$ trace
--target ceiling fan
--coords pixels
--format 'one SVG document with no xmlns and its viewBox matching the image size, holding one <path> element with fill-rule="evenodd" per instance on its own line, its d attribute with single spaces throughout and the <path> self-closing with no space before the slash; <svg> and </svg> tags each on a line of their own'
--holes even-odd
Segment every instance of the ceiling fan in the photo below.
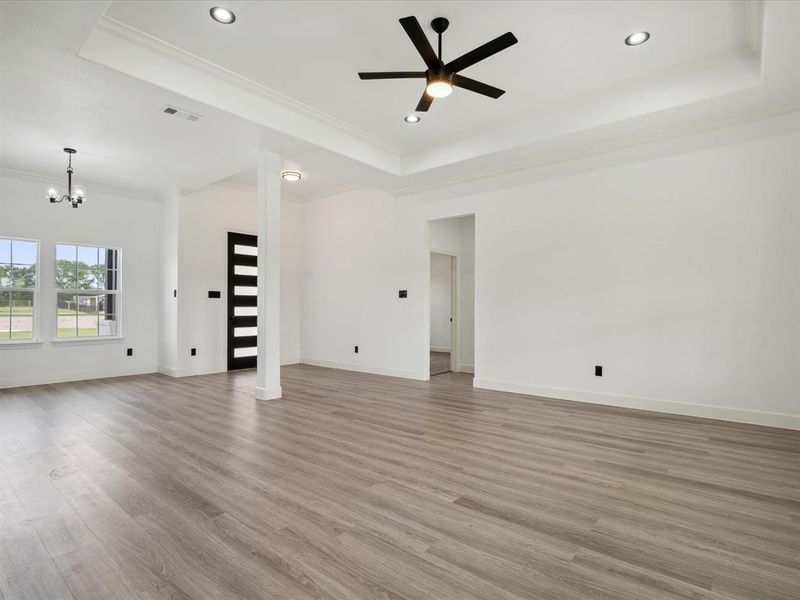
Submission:
<svg viewBox="0 0 800 600">
<path fill-rule="evenodd" d="M 510 31 L 445 64 L 442 59 L 442 35 L 448 28 L 449 20 L 440 16 L 431 21 L 431 27 L 438 35 L 438 55 L 434 51 L 415 16 L 398 19 L 427 66 L 427 71 L 372 72 L 358 72 L 360 79 L 365 80 L 387 79 L 426 78 L 426 87 L 415 111 L 428 111 L 434 99 L 449 96 L 455 86 L 497 99 L 506 91 L 458 74 L 460 71 L 501 51 L 517 43 L 517 39 Z"/>
</svg>

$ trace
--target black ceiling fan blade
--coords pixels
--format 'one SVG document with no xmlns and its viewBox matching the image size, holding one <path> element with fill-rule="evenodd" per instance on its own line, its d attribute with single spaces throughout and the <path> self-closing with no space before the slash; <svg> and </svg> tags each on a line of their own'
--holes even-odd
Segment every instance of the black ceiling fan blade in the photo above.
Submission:
<svg viewBox="0 0 800 600">
<path fill-rule="evenodd" d="M 441 66 L 441 64 L 428 39 L 421 27 L 416 17 L 410 16 L 399 19 L 400 23 L 423 59 L 429 70 L 438 71 Z"/>
<path fill-rule="evenodd" d="M 433 97 L 427 94 L 427 92 L 423 92 L 422 96 L 415 110 L 415 111 L 420 112 L 427 112 L 431 105 L 434 99 Z"/>
<path fill-rule="evenodd" d="M 426 71 L 418 71 L 412 72 L 404 71 L 402 72 L 358 72 L 359 79 L 366 80 L 393 79 L 416 78 L 426 78 Z"/>
<path fill-rule="evenodd" d="M 452 84 L 459 87 L 496 99 L 503 95 L 506 91 L 466 77 L 458 74 L 454 74 L 452 80 Z"/>
<path fill-rule="evenodd" d="M 490 41 L 455 59 L 445 66 L 448 71 L 452 73 L 456 73 L 509 47 L 517 43 L 517 39 L 510 31 Z"/>
</svg>

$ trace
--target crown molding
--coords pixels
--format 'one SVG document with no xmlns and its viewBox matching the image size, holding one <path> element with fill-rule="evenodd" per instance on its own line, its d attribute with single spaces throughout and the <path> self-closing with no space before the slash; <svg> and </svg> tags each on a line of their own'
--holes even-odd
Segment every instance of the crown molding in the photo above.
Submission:
<svg viewBox="0 0 800 600">
<path fill-rule="evenodd" d="M 754 122 L 783 116 L 800 111 L 800 100 L 796 98 L 765 107 L 741 112 L 715 120 L 679 127 L 673 127 L 643 137 L 640 131 L 633 137 L 612 138 L 596 144 L 581 145 L 581 149 L 569 150 L 531 159 L 510 162 L 485 169 L 473 171 L 467 174 L 443 178 L 421 184 L 390 190 L 391 194 L 396 197 L 412 195 L 433 190 L 446 188 L 462 184 L 522 171 L 532 170 L 561 163 L 585 158 L 627 148 L 632 148 L 665 141 L 673 140 Z"/>
<path fill-rule="evenodd" d="M 492 135 L 500 135 L 509 128 L 518 129 L 539 118 L 554 115 L 567 110 L 577 110 L 590 106 L 607 103 L 617 98 L 623 97 L 634 87 L 645 90 L 655 85 L 678 81 L 687 76 L 694 76 L 708 72 L 714 72 L 748 63 L 756 65 L 759 54 L 746 44 L 736 48 L 715 53 L 690 62 L 672 66 L 632 79 L 616 82 L 607 86 L 573 96 L 560 101 L 539 106 L 535 112 L 536 117 L 519 120 L 512 125 L 488 126 L 481 129 L 467 132 L 457 132 L 441 138 L 434 143 L 423 143 L 405 148 L 402 155 L 404 162 L 404 174 L 406 174 L 405 161 L 452 144 Z M 756 85 L 754 80 L 750 85 Z"/>
<path fill-rule="evenodd" d="M 481 132 L 471 132 L 467 134 L 455 134 L 432 143 L 403 148 L 381 137 L 358 128 L 340 119 L 294 99 L 284 94 L 162 40 L 105 14 L 96 22 L 96 28 L 116 37 L 199 70 L 209 75 L 311 119 L 391 154 L 402 161 L 425 152 L 442 148 L 451 143 L 465 140 L 480 135 L 493 133 L 497 128 L 488 128 Z M 657 80 L 675 79 L 683 75 L 726 65 L 757 55 L 761 48 L 764 0 L 746 0 L 745 17 L 746 41 L 743 47 L 709 56 L 694 62 L 671 67 L 651 76 Z M 601 96 L 616 92 L 622 84 L 618 84 L 606 90 L 583 95 L 570 99 L 567 104 L 572 105 L 589 103 L 597 100 Z M 544 107 L 541 112 L 546 113 L 553 108 L 564 108 L 564 102 L 550 107 Z M 402 162 L 395 175 L 408 175 Z"/>
<path fill-rule="evenodd" d="M 793 99 L 756 110 L 743 112 L 704 124 L 672 129 L 639 139 L 637 143 L 631 143 L 628 137 L 584 147 L 583 150 L 567 151 L 533 159 L 511 162 L 463 175 L 444 178 L 422 184 L 391 190 L 393 196 L 402 197 L 523 171 L 536 169 L 628 148 L 685 137 L 800 112 L 800 99 Z M 102 193 L 137 200 L 160 201 L 163 197 L 156 192 L 98 184 L 87 180 L 83 180 L 92 192 Z M 342 185 L 308 197 L 300 197 L 282 192 L 282 198 L 297 203 L 306 203 L 357 190 L 365 187 L 360 185 Z M 0 176 L 50 185 L 58 177 L 8 168 L 0 166 Z M 209 185 L 229 188 L 245 192 L 256 193 L 256 186 L 235 182 L 219 181 Z"/>
<path fill-rule="evenodd" d="M 232 181 L 221 180 L 210 184 L 209 188 L 210 187 L 223 187 L 231 189 L 238 191 L 249 193 L 257 193 L 257 186 L 249 184 Z"/>
<path fill-rule="evenodd" d="M 96 23 L 96 28 L 131 43 L 180 62 L 247 91 L 312 119 L 317 122 L 333 128 L 346 135 L 351 136 L 398 157 L 402 154 L 401 148 L 385 139 L 362 130 L 340 119 L 293 99 L 288 96 L 232 71 L 195 55 L 104 14 Z"/>
<path fill-rule="evenodd" d="M 256 194 L 257 192 L 257 186 L 240 182 L 221 180 L 210 184 L 206 187 L 222 187 L 242 192 Z M 296 203 L 302 203 L 306 201 L 303 197 L 299 197 L 293 194 L 282 191 L 280 199 Z M 199 189 L 194 191 L 201 191 Z"/>
<path fill-rule="evenodd" d="M 607 140 L 602 143 L 583 145 L 581 150 L 571 150 L 530 159 L 509 162 L 486 169 L 474 171 L 468 174 L 438 179 L 427 183 L 390 190 L 389 193 L 396 197 L 408 196 L 434 190 L 447 188 L 484 179 L 537 169 L 626 149 L 683 138 L 755 122 L 784 116 L 800 112 L 800 99 L 794 99 L 758 109 L 742 112 L 722 118 L 680 128 L 671 128 L 641 138 L 638 131 L 635 138 L 627 137 Z M 299 203 L 310 202 L 365 188 L 361 185 L 342 185 L 311 196 L 292 199 Z M 213 185 L 221 185 L 243 190 L 256 192 L 255 186 L 231 182 L 219 182 Z"/>
<path fill-rule="evenodd" d="M 81 178 L 81 183 L 86 187 L 89 194 L 96 193 L 111 195 L 130 199 L 152 201 L 159 201 L 160 198 L 157 192 L 140 189 L 118 187 L 100 184 Z M 64 173 L 54 176 L 46 175 L 39 173 L 28 172 L 5 167 L 0 167 L 0 176 L 37 183 L 46 184 L 52 184 L 65 175 Z M 46 197 L 45 190 L 43 190 L 43 197 Z M 89 196 L 89 204 L 92 200 Z"/>
<path fill-rule="evenodd" d="M 352 192 L 365 188 L 365 186 L 354 184 L 344 184 L 308 197 L 301 200 L 301 202 L 310 202 L 326 198 L 345 193 Z"/>
<path fill-rule="evenodd" d="M 339 186 L 335 186 L 319 193 L 306 196 L 299 196 L 284 192 L 281 193 L 282 199 L 300 204 L 310 202 L 340 194 L 355 191 L 364 187 L 360 185 L 343 184 Z M 222 180 L 209 185 L 214 186 L 224 187 L 235 190 L 254 194 L 257 193 L 257 186 L 238 182 Z"/>
</svg>

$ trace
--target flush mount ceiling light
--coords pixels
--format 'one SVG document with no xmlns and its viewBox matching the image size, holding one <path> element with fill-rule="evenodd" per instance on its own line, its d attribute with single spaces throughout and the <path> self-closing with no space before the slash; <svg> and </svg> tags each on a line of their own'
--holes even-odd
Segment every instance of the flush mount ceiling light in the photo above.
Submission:
<svg viewBox="0 0 800 600">
<path fill-rule="evenodd" d="M 644 43 L 649 40 L 650 36 L 649 32 L 645 31 L 639 31 L 641 32 L 636 32 L 629 35 L 625 38 L 625 44 L 629 46 L 635 46 L 640 45 Z"/>
<path fill-rule="evenodd" d="M 409 114 L 405 116 L 404 116 L 403 120 L 407 123 L 414 124 L 414 123 L 418 123 L 420 121 L 420 117 L 417 115 L 413 114 Z"/>
<path fill-rule="evenodd" d="M 291 182 L 296 182 L 301 180 L 303 176 L 301 172 L 294 170 L 284 170 L 280 173 L 283 180 Z"/>
<path fill-rule="evenodd" d="M 222 24 L 232 24 L 236 19 L 235 14 L 230 10 L 226 8 L 222 7 L 214 7 L 210 9 L 210 16 L 216 21 Z"/>
<path fill-rule="evenodd" d="M 48 189 L 48 198 L 51 203 L 59 203 L 67 200 L 75 208 L 84 203 L 85 197 L 83 190 L 79 189 L 72 190 L 72 179 L 73 169 L 71 165 L 71 157 L 78 152 L 74 149 L 70 148 L 64 148 L 63 150 L 69 157 L 67 171 L 67 194 L 63 195 L 59 197 L 57 190 L 53 188 Z"/>
</svg>

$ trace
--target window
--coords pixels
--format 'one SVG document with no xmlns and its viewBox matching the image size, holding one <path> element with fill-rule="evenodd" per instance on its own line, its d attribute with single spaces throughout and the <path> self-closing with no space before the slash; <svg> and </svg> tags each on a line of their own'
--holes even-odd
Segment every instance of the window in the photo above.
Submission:
<svg viewBox="0 0 800 600">
<path fill-rule="evenodd" d="M 35 337 L 34 323 L 36 319 L 38 242 L 30 240 L 0 238 L 0 342 L 17 341 L 33 341 Z"/>
<path fill-rule="evenodd" d="M 119 250 L 93 246 L 63 245 L 59 244 L 56 248 L 57 337 L 63 338 L 119 336 L 118 322 L 119 306 Z"/>
</svg>

